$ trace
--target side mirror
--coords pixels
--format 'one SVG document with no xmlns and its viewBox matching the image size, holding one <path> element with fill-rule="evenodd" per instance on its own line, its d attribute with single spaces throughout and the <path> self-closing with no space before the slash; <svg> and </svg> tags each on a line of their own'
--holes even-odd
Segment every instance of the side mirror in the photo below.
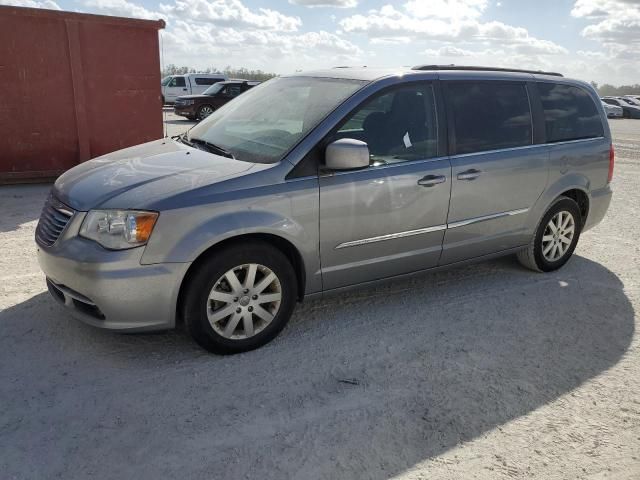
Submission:
<svg viewBox="0 0 640 480">
<path fill-rule="evenodd" d="M 354 139 L 345 138 L 337 140 L 328 145 L 325 152 L 325 161 L 327 168 L 335 170 L 343 170 L 356 169 L 368 167 L 370 163 L 369 154 L 369 149 L 367 143 Z"/>
</svg>

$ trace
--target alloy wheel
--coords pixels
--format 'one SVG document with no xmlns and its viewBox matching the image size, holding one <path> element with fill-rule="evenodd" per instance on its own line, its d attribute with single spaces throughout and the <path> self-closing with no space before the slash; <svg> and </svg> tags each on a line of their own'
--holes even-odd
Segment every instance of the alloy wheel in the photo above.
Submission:
<svg viewBox="0 0 640 480">
<path fill-rule="evenodd" d="M 542 237 L 542 253 L 545 259 L 550 262 L 555 262 L 562 258 L 570 248 L 575 235 L 576 227 L 574 217 L 570 212 L 564 210 L 555 214 L 550 220 L 546 227 Z"/>
<path fill-rule="evenodd" d="M 282 289 L 280 281 L 274 272 L 263 265 L 253 263 L 238 266 L 228 271 L 217 280 L 210 292 L 207 301 L 207 317 L 212 328 L 220 335 L 226 338 L 237 340 L 247 339 L 256 335 L 266 328 L 272 321 L 277 314 L 282 300 Z"/>
<path fill-rule="evenodd" d="M 202 106 L 200 110 L 200 119 L 203 119 L 207 117 L 213 113 L 213 108 L 209 106 Z"/>
</svg>

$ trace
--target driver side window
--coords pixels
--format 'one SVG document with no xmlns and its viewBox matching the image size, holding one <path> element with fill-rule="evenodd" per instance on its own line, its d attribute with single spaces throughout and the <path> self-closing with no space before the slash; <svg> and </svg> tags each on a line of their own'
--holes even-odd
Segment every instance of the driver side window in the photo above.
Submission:
<svg viewBox="0 0 640 480">
<path fill-rule="evenodd" d="M 369 148 L 371 165 L 376 165 L 431 158 L 437 156 L 437 123 L 433 87 L 428 84 L 416 83 L 385 91 L 375 96 L 353 111 L 334 136 L 333 140 L 344 138 L 352 138 L 366 142 Z"/>
</svg>

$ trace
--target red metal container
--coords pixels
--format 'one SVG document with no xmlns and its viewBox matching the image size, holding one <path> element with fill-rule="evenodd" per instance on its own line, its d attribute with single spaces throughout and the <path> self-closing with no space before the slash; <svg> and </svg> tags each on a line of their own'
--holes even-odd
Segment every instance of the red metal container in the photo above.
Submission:
<svg viewBox="0 0 640 480">
<path fill-rule="evenodd" d="M 54 178 L 64 171 L 83 161 L 116 150 L 162 137 L 163 133 L 160 81 L 158 30 L 165 26 L 163 20 L 153 21 L 26 8 L 0 6 L 0 183 L 14 183 Z"/>
</svg>

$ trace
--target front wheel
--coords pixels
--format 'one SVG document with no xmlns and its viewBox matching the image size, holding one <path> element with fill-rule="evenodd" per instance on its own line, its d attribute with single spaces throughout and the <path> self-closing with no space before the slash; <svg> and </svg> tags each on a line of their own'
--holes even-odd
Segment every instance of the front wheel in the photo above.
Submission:
<svg viewBox="0 0 640 480">
<path fill-rule="evenodd" d="M 183 304 L 183 315 L 187 330 L 197 343 L 209 351 L 219 354 L 233 354 L 255 349 L 269 342 L 283 329 L 293 312 L 297 296 L 297 285 L 296 276 L 291 264 L 283 253 L 267 244 L 259 243 L 245 243 L 216 251 L 199 265 L 187 284 Z"/>
<path fill-rule="evenodd" d="M 202 120 L 206 118 L 214 112 L 214 108 L 212 106 L 208 105 L 203 105 L 198 109 L 197 114 L 197 118 L 198 120 Z"/>
<path fill-rule="evenodd" d="M 517 254 L 519 260 L 522 265 L 530 269 L 541 272 L 547 272 L 559 269 L 570 259 L 576 247 L 582 227 L 582 220 L 579 207 L 575 201 L 567 197 L 560 196 L 551 206 L 544 215 L 537 228 L 531 243 L 528 247 Z"/>
</svg>

